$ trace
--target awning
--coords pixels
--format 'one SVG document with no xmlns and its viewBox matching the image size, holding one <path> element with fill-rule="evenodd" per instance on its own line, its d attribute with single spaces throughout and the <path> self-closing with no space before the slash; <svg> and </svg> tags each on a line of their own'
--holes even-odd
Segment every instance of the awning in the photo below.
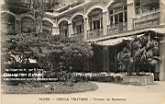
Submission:
<svg viewBox="0 0 165 104">
<path fill-rule="evenodd" d="M 138 38 L 145 35 L 144 34 L 143 32 L 142 34 L 134 35 L 133 36 L 121 37 L 113 39 L 102 40 L 97 42 L 96 41 L 96 45 L 105 46 L 113 46 L 121 43 L 125 40 L 134 40 L 136 36 Z M 148 32 L 146 31 L 150 31 L 160 34 L 165 34 L 165 28 L 151 28 L 144 31 Z"/>
<path fill-rule="evenodd" d="M 165 34 L 165 28 L 152 28 L 154 29 L 149 29 L 149 31 L 151 31 L 161 34 Z"/>
<path fill-rule="evenodd" d="M 103 41 L 97 42 L 96 41 L 96 45 L 107 46 L 113 46 L 121 43 L 125 40 L 133 40 L 135 38 L 131 37 L 120 37 L 122 38 L 111 39 Z"/>
<path fill-rule="evenodd" d="M 86 40 L 89 42 L 96 42 L 109 39 L 115 38 L 126 37 L 140 34 L 144 34 L 143 33 L 151 31 L 159 34 L 159 36 L 165 36 L 165 26 L 161 26 L 163 27 L 149 28 L 136 30 L 124 32 L 122 33 L 118 33 L 114 35 L 110 36 L 112 35 L 109 35 L 102 37 L 92 39 Z"/>
</svg>

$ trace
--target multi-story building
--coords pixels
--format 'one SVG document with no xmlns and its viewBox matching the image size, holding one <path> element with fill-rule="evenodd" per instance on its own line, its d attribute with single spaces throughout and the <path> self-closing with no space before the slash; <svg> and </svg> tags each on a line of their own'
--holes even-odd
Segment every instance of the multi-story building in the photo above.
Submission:
<svg viewBox="0 0 165 104">
<path fill-rule="evenodd" d="M 111 52 L 116 50 L 110 47 L 117 44 L 124 40 L 128 40 L 134 36 L 139 36 L 142 34 L 150 33 L 155 34 L 160 34 L 161 38 L 160 43 L 160 54 L 161 58 L 160 69 L 160 79 L 165 81 L 165 49 L 164 51 L 165 45 L 164 41 L 165 29 L 165 0 L 73 0 L 73 2 L 64 2 L 60 0 L 63 3 L 54 3 L 56 4 L 63 5 L 55 9 L 55 6 L 52 7 L 51 10 L 45 11 L 42 20 L 42 31 L 50 35 L 55 35 L 72 38 L 78 41 L 83 41 L 91 43 L 99 46 L 102 52 L 101 56 L 98 58 L 103 60 L 98 64 L 101 64 L 99 68 L 103 68 L 105 70 L 111 70 L 112 66 L 115 68 L 112 64 L 117 62 L 111 60 L 110 57 L 117 56 Z M 8 11 L 3 11 L 2 14 L 9 15 L 7 26 L 9 30 L 8 32 L 12 31 L 11 33 L 31 32 L 37 29 L 33 27 L 36 23 L 35 16 L 28 13 L 18 15 Z M 29 8 L 32 6 L 27 4 Z M 29 1 L 25 0 L 23 1 Z M 117 52 L 112 52 L 115 53 Z"/>
<path fill-rule="evenodd" d="M 2 5 L 2 10 L 1 12 L 2 16 L 1 16 L 3 21 L 2 22 L 2 26 L 6 27 L 2 31 L 5 35 L 7 31 L 7 34 L 28 33 L 35 32 L 45 32 L 51 34 L 53 34 L 55 29 L 52 29 L 52 27 L 55 27 L 56 29 L 56 25 L 55 22 L 57 21 L 53 15 L 53 17 L 46 14 L 47 13 L 54 13 L 62 11 L 60 10 L 65 10 L 69 8 L 79 4 L 83 2 L 83 0 L 72 0 L 72 4 L 71 2 L 66 2 L 66 0 L 13 0 L 15 1 L 8 0 L 4 0 L 3 4 Z M 4 30 L 7 29 L 8 27 L 8 30 Z M 57 9 L 60 8 L 62 9 Z"/>
</svg>

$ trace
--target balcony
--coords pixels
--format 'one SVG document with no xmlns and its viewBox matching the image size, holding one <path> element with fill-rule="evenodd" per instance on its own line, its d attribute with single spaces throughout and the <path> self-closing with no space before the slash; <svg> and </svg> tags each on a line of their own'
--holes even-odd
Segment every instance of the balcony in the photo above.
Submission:
<svg viewBox="0 0 165 104">
<path fill-rule="evenodd" d="M 17 7 L 30 8 L 31 4 L 31 2 L 30 1 L 22 0 L 5 0 L 5 3 L 8 5 Z"/>
<path fill-rule="evenodd" d="M 5 8 L 3 9 L 7 9 L 14 13 L 19 14 L 24 13 L 30 10 L 32 9 L 30 9 L 31 3 L 30 1 L 22 0 L 5 0 Z"/>
<path fill-rule="evenodd" d="M 133 19 L 133 28 L 136 29 L 143 29 L 144 28 L 158 26 L 159 25 L 160 11 L 159 10 L 156 10 L 148 12 L 138 15 L 137 16 L 137 17 Z"/>
<path fill-rule="evenodd" d="M 103 36 L 103 29 L 96 29 L 98 30 L 93 30 L 87 31 L 87 39 L 91 39 L 101 37 L 99 36 Z"/>
<path fill-rule="evenodd" d="M 108 35 L 110 35 L 118 33 L 126 32 L 127 30 L 127 23 L 118 23 L 120 24 L 108 25 L 107 27 L 107 31 Z"/>
</svg>

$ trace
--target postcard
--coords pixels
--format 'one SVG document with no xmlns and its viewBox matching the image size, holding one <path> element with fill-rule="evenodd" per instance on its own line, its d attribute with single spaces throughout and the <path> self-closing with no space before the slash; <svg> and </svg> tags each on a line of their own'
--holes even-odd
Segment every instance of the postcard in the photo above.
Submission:
<svg viewBox="0 0 165 104">
<path fill-rule="evenodd" d="M 1 95 L 1 104 L 165 104 L 165 0 L 3 0 L 1 3 L 1 31 Z"/>
</svg>

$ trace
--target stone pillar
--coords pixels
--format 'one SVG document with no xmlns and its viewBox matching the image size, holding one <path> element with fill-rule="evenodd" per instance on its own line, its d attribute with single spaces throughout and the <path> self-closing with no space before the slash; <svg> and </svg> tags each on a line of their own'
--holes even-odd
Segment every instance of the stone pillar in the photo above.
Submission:
<svg viewBox="0 0 165 104">
<path fill-rule="evenodd" d="M 107 11 L 103 11 L 103 34 L 104 36 L 107 35 L 107 25 L 109 25 L 109 16 Z"/>
<path fill-rule="evenodd" d="M 160 74 L 158 75 L 160 75 L 159 79 L 162 81 L 165 81 L 165 36 L 161 42 L 160 46 L 160 50 L 161 61 L 160 66 Z M 164 33 L 164 35 L 165 35 L 165 34 Z"/>
<path fill-rule="evenodd" d="M 134 0 L 127 0 L 127 22 L 128 20 L 127 24 L 128 22 L 127 27 L 128 30 L 132 30 L 134 28 L 133 25 L 134 25 L 133 18 L 135 18 L 135 11 Z"/>
<path fill-rule="evenodd" d="M 103 49 L 103 71 L 109 71 L 109 48 L 106 46 L 104 46 Z"/>
<path fill-rule="evenodd" d="M 160 25 L 165 25 L 165 0 L 160 0 Z"/>
<path fill-rule="evenodd" d="M 71 37 L 73 34 L 73 28 L 72 23 L 69 23 L 68 26 L 68 37 Z"/>
<path fill-rule="evenodd" d="M 89 25 L 88 18 L 86 16 L 84 19 L 84 41 L 86 41 L 88 37 L 87 35 L 88 35 L 87 31 L 89 30 Z"/>
<path fill-rule="evenodd" d="M 60 33 L 58 23 L 57 19 L 56 18 L 53 22 L 52 33 L 52 35 L 60 35 Z"/>
<path fill-rule="evenodd" d="M 53 25 L 52 30 L 52 35 L 59 35 L 59 28 L 58 27 Z"/>
<path fill-rule="evenodd" d="M 42 33 L 42 29 L 43 31 L 42 26 L 42 18 L 39 14 L 34 22 L 36 23 L 33 23 L 37 25 L 34 26 L 36 34 L 37 33 Z M 36 26 L 37 27 L 35 27 L 35 26 Z"/>
</svg>

